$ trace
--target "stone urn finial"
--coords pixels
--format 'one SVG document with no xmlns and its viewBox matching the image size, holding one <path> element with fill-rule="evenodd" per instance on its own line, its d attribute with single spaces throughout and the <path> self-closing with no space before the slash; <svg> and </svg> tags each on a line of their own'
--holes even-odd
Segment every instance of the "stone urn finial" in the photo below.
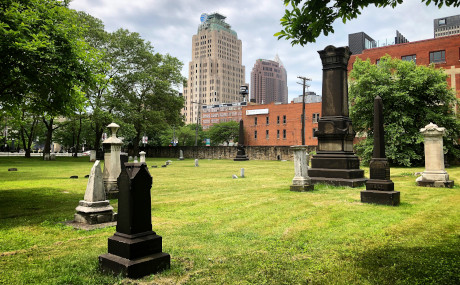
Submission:
<svg viewBox="0 0 460 285">
<path fill-rule="evenodd" d="M 111 130 L 112 134 L 111 136 L 115 138 L 116 136 L 116 134 L 118 130 L 120 127 L 119 125 L 115 123 L 112 123 L 108 125 L 107 128 L 109 128 Z"/>
</svg>

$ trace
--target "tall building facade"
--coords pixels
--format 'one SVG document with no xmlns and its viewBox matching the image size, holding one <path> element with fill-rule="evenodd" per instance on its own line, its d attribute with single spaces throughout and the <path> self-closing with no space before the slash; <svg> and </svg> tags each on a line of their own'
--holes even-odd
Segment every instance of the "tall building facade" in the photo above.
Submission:
<svg viewBox="0 0 460 285">
<path fill-rule="evenodd" d="M 192 60 L 189 64 L 188 80 L 187 85 L 183 87 L 183 94 L 185 101 L 185 107 L 181 110 L 187 124 L 199 122 L 201 115 L 200 111 L 202 105 L 210 105 L 237 102 L 241 101 L 241 96 L 239 93 L 240 86 L 245 84 L 245 68 L 242 64 L 242 42 L 238 38 L 236 32 L 232 30 L 230 25 L 225 22 L 226 17 L 218 13 L 209 14 L 201 14 L 201 23 L 198 28 L 197 34 L 192 37 Z"/>
<path fill-rule="evenodd" d="M 440 37 L 453 35 L 460 34 L 460 15 L 456 15 L 454 16 L 446 17 L 442 18 L 434 19 L 434 36 L 435 38 Z"/>
<path fill-rule="evenodd" d="M 251 101 L 260 104 L 267 104 L 272 102 L 283 103 L 288 103 L 288 97 L 287 76 L 286 71 L 277 54 L 274 60 L 257 59 L 251 73 L 251 82 L 250 91 Z"/>
</svg>

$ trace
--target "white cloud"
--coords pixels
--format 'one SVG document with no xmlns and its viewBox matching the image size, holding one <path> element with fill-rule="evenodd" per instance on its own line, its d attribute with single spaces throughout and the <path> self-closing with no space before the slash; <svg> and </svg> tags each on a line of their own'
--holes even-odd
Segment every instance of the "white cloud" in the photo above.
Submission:
<svg viewBox="0 0 460 285">
<path fill-rule="evenodd" d="M 296 83 L 298 75 L 312 78 L 310 90 L 321 94 L 322 67 L 317 51 L 323 49 L 328 45 L 343 46 L 348 44 L 348 34 L 362 31 L 378 41 L 393 41 L 397 29 L 410 41 L 424 40 L 433 37 L 433 19 L 459 14 L 459 8 L 445 8 L 439 9 L 433 5 L 427 6 L 419 0 L 406 0 L 394 9 L 386 8 L 366 7 L 358 18 L 344 24 L 340 21 L 334 23 L 335 33 L 326 37 L 321 35 L 315 43 L 304 47 L 294 46 L 284 39 L 279 41 L 272 35 L 282 29 L 278 20 L 283 16 L 285 7 L 282 0 L 233 0 L 221 1 L 207 0 L 203 1 L 177 0 L 133 0 L 129 1 L 115 0 L 75 0 L 70 4 L 71 8 L 84 11 L 102 20 L 108 31 L 114 31 L 120 28 L 128 29 L 133 32 L 138 32 L 145 39 L 152 43 L 156 52 L 167 53 L 178 58 L 185 64 L 182 73 L 185 77 L 188 72 L 187 67 L 191 57 L 191 40 L 200 22 L 199 18 L 202 13 L 218 12 L 227 17 L 227 21 L 237 33 L 243 44 L 243 64 L 246 68 L 246 82 L 250 83 L 250 73 L 257 58 L 273 59 L 277 53 L 285 66 L 288 76 L 289 99 L 302 93 L 302 87 Z"/>
</svg>

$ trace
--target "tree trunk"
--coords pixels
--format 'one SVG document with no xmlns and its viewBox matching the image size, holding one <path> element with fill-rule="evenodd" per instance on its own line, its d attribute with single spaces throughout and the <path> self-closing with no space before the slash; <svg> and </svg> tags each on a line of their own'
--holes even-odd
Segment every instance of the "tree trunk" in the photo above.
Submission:
<svg viewBox="0 0 460 285">
<path fill-rule="evenodd" d="M 97 151 L 101 146 L 101 136 L 102 138 L 103 129 L 99 123 L 95 123 L 94 133 L 95 133 L 94 149 Z"/>
<path fill-rule="evenodd" d="M 43 118 L 43 121 L 45 125 L 47 130 L 45 144 L 43 154 L 44 158 L 47 154 L 49 158 L 49 156 L 51 151 L 51 144 L 53 129 L 53 124 L 54 118 L 50 118 L 49 124 L 44 117 Z"/>
<path fill-rule="evenodd" d="M 80 111 L 79 118 L 79 126 L 77 131 L 76 146 L 74 153 L 74 157 L 78 157 L 78 152 L 80 145 L 80 140 L 82 125 L 82 118 L 81 113 Z"/>
<path fill-rule="evenodd" d="M 139 147 L 140 135 L 141 131 L 140 130 L 136 130 L 136 136 L 134 141 L 133 144 L 134 150 L 133 148 L 134 156 L 137 156 L 139 153 Z"/>
</svg>

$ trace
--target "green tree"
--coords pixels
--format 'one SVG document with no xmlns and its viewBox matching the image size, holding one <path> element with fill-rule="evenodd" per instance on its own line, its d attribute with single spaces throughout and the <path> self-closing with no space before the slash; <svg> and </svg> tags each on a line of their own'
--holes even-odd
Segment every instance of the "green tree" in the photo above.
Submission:
<svg viewBox="0 0 460 285">
<path fill-rule="evenodd" d="M 285 10 L 285 15 L 280 19 L 283 30 L 275 34 L 279 39 L 284 38 L 291 41 L 291 45 L 299 44 L 303 46 L 309 43 L 313 43 L 322 33 L 326 36 L 330 33 L 334 33 L 333 22 L 337 19 L 342 19 L 343 23 L 356 18 L 360 14 L 363 9 L 372 4 L 378 7 L 386 7 L 388 6 L 395 7 L 403 2 L 403 0 L 355 0 L 351 1 L 347 0 L 309 0 L 305 1 L 299 0 L 283 0 L 285 6 L 291 6 L 291 8 Z M 427 5 L 433 3 L 440 8 L 444 5 L 456 7 L 460 6 L 460 0 L 419 0 Z"/>
<path fill-rule="evenodd" d="M 86 85 L 84 91 L 88 100 L 88 118 L 91 123 L 93 138 L 87 140 L 91 143 L 91 148 L 98 150 L 101 146 L 101 138 L 105 128 L 109 124 L 114 120 L 112 114 L 114 107 L 112 100 L 111 84 L 113 77 L 117 74 L 118 70 L 123 70 L 123 57 L 121 51 L 124 47 L 118 44 L 119 42 L 114 33 L 110 33 L 106 32 L 102 21 L 86 13 L 79 11 L 78 14 L 79 23 L 84 29 L 84 37 L 86 42 L 92 47 L 98 50 L 101 54 L 93 68 L 99 77 L 95 84 L 90 85 Z"/>
<path fill-rule="evenodd" d="M 399 165 L 409 166 L 422 162 L 424 158 L 423 138 L 419 130 L 431 122 L 446 128 L 446 135 L 444 139 L 445 150 L 449 156 L 460 157 L 460 152 L 456 148 L 457 140 L 460 135 L 460 123 L 453 111 L 453 107 L 457 101 L 453 92 L 447 85 L 447 76 L 442 69 L 436 69 L 432 66 L 418 66 L 414 63 L 391 58 L 387 55 L 381 58 L 378 65 L 372 64 L 369 59 L 365 61 L 357 58 L 350 73 L 349 87 L 350 115 L 355 130 L 363 134 L 367 133 L 367 138 L 355 146 L 358 154 L 364 162 L 368 162 L 372 156 L 373 142 L 373 100 L 377 95 L 382 98 L 384 106 L 384 122 L 386 154 L 390 162 Z"/>
<path fill-rule="evenodd" d="M 209 136 L 213 145 L 217 145 L 223 143 L 223 142 L 227 142 L 227 146 L 231 140 L 236 140 L 238 139 L 239 131 L 239 123 L 234 121 L 228 121 L 230 122 L 225 122 L 212 125 L 208 131 L 206 132 Z"/>
<path fill-rule="evenodd" d="M 92 71 L 93 63 L 99 54 L 84 41 L 82 34 L 83 29 L 79 26 L 75 11 L 67 8 L 68 1 L 46 0 L 7 0 L 0 3 L 0 37 L 2 41 L 0 48 L 0 102 L 3 108 L 15 108 L 23 102 L 27 102 L 33 114 L 42 114 L 42 122 L 46 125 L 47 131 L 44 153 L 49 153 L 54 129 L 54 119 L 59 116 L 65 116 L 83 108 L 85 97 L 81 87 L 85 85 L 91 85 L 97 78 Z"/>
<path fill-rule="evenodd" d="M 116 38 L 123 42 L 122 59 L 124 63 L 120 71 L 113 77 L 113 93 L 115 108 L 115 114 L 134 127 L 136 132 L 133 142 L 134 150 L 136 154 L 143 135 L 149 133 L 162 131 L 170 125 L 180 125 L 182 121 L 180 111 L 184 104 L 183 100 L 175 89 L 185 80 L 181 74 L 182 63 L 176 58 L 169 55 L 162 55 L 154 52 L 150 42 L 145 41 L 136 33 L 131 33 L 126 30 L 121 29 L 116 32 Z"/>
</svg>

